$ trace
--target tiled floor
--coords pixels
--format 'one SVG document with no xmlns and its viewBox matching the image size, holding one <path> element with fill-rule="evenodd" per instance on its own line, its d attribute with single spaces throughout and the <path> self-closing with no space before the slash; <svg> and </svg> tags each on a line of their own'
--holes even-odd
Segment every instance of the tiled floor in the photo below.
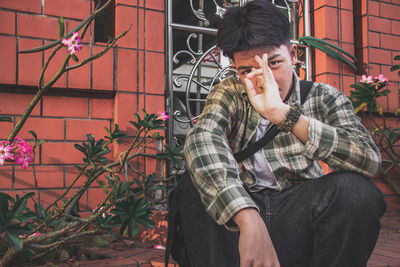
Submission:
<svg viewBox="0 0 400 267">
<path fill-rule="evenodd" d="M 164 250 L 160 250 L 151 248 L 135 248 L 125 245 L 118 245 L 111 249 L 104 249 L 104 248 L 92 251 L 92 253 L 97 253 L 106 255 L 110 258 L 105 259 L 91 260 L 83 260 L 67 264 L 59 265 L 57 266 L 75 266 L 90 267 L 88 266 L 103 267 L 109 266 L 118 267 L 126 267 L 130 266 L 147 267 L 164 267 Z M 400 267 L 400 214 L 383 217 L 382 221 L 382 228 L 376 247 L 370 260 L 368 263 L 368 267 Z M 173 264 L 169 264 L 169 267 L 178 267 L 178 265 Z"/>
<path fill-rule="evenodd" d="M 400 267 L 400 214 L 395 214 L 388 216 L 384 217 L 381 222 L 382 226 L 380 234 L 374 251 L 368 263 L 368 267 Z"/>
</svg>

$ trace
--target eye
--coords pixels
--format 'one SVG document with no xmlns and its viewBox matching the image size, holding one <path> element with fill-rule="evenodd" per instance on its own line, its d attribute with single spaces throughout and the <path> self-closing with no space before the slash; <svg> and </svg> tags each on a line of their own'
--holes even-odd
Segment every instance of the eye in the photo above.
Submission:
<svg viewBox="0 0 400 267">
<path fill-rule="evenodd" d="M 249 69 L 248 69 L 241 71 L 241 73 L 239 74 L 244 75 L 248 75 L 246 74 L 250 73 L 251 70 Z"/>
<path fill-rule="evenodd" d="M 272 66 L 276 66 L 282 62 L 278 60 L 276 60 L 274 61 L 269 62 L 269 65 Z"/>
</svg>

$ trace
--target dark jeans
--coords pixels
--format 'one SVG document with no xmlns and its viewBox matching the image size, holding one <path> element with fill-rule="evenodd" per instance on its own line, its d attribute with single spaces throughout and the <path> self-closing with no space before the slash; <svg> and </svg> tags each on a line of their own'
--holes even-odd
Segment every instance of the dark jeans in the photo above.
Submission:
<svg viewBox="0 0 400 267">
<path fill-rule="evenodd" d="M 352 267 L 365 266 L 373 250 L 379 233 L 380 225 L 379 220 L 385 211 L 386 207 L 382 194 L 373 183 L 359 174 L 348 172 L 344 173 L 332 173 L 317 179 L 311 180 L 301 185 L 282 192 L 268 189 L 255 193 L 250 194 L 260 209 L 260 213 L 266 225 L 275 248 L 282 267 L 304 266 L 323 267 L 334 266 L 339 267 Z M 186 247 L 191 267 L 232 267 L 239 266 L 239 259 L 238 244 L 239 232 L 228 231 L 224 226 L 217 225 L 206 212 L 200 201 L 199 195 L 190 180 L 181 181 L 178 191 L 182 228 Z"/>
</svg>

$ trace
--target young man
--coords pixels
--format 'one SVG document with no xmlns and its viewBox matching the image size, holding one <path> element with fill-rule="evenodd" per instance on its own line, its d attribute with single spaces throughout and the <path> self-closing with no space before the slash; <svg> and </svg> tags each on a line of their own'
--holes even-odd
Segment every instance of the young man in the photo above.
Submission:
<svg viewBox="0 0 400 267">
<path fill-rule="evenodd" d="M 296 49 L 290 46 L 289 23 L 283 13 L 267 0 L 253 0 L 243 7 L 233 7 L 228 10 L 220 24 L 217 37 L 217 46 L 234 62 L 233 66 L 239 74 L 239 79 L 231 77 L 214 87 L 208 97 L 204 110 L 193 129 L 188 133 L 184 151 L 186 162 L 193 184 L 199 193 L 204 208 L 181 206 L 185 212 L 181 215 L 185 242 L 191 266 L 242 266 L 308 266 L 325 267 L 329 266 L 348 267 L 365 266 L 375 245 L 379 230 L 379 220 L 386 208 L 381 193 L 365 176 L 374 176 L 381 162 L 380 153 L 368 133 L 354 113 L 351 103 L 345 95 L 329 85 L 314 83 L 304 104 L 300 106 L 300 91 L 299 80 L 292 67 L 296 60 Z M 273 123 L 282 131 L 270 142 L 251 157 L 238 164 L 232 154 L 240 151 L 263 136 Z M 325 176 L 319 164 L 320 159 L 329 165 L 334 172 Z M 193 201 L 194 195 L 185 189 L 187 196 L 183 203 Z"/>
</svg>

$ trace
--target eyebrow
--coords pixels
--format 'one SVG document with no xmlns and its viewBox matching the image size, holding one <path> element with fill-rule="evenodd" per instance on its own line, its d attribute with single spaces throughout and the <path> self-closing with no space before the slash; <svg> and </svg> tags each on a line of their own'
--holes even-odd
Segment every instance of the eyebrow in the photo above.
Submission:
<svg viewBox="0 0 400 267">
<path fill-rule="evenodd" d="M 236 69 L 239 71 L 240 70 L 247 70 L 252 68 L 252 66 L 240 66 Z M 278 53 L 277 54 L 273 54 L 272 56 L 268 58 L 268 62 L 269 61 L 273 60 L 280 56 L 282 55 Z"/>
</svg>

